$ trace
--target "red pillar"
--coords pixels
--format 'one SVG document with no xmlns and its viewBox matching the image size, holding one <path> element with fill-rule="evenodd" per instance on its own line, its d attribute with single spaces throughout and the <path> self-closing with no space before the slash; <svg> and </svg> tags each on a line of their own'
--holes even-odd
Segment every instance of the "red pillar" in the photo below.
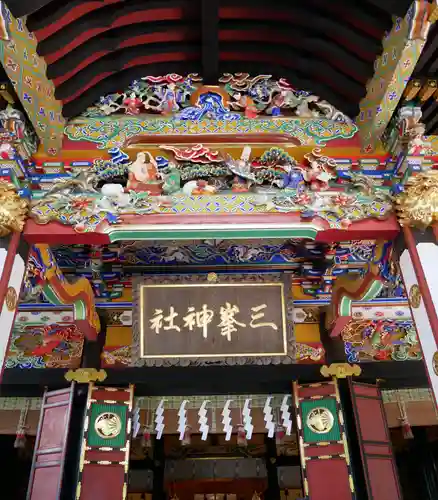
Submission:
<svg viewBox="0 0 438 500">
<path fill-rule="evenodd" d="M 2 376 L 6 357 L 10 340 L 11 332 L 13 327 L 18 306 L 18 301 L 26 268 L 27 254 L 27 246 L 21 239 L 21 233 L 14 232 L 8 237 L 0 239 L 0 344 L 0 382 Z"/>
</svg>

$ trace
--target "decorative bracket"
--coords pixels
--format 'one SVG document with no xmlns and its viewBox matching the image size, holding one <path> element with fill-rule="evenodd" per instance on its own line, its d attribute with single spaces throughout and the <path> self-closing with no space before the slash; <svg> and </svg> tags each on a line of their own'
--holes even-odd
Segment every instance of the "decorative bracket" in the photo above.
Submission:
<svg viewBox="0 0 438 500">
<path fill-rule="evenodd" d="M 107 375 L 106 370 L 98 370 L 94 368 L 81 368 L 74 370 L 69 370 L 65 375 L 65 379 L 70 382 L 84 383 L 97 382 L 102 382 L 106 379 Z"/>
<path fill-rule="evenodd" d="M 43 292 L 46 297 L 52 304 L 59 305 L 73 305 L 75 322 L 84 334 L 90 340 L 95 340 L 100 330 L 100 321 L 95 307 L 94 294 L 90 282 L 85 278 L 80 278 L 72 283 L 68 282 L 58 265 L 54 256 L 48 245 L 44 244 L 38 244 L 32 248 L 29 260 L 29 267 L 34 266 L 34 271 L 43 287 Z"/>
<path fill-rule="evenodd" d="M 382 54 L 376 59 L 374 76 L 367 85 L 367 93 L 360 103 L 360 113 L 356 120 L 362 145 L 363 151 L 369 153 L 373 151 L 381 138 L 403 94 L 405 88 L 420 57 L 426 41 L 433 17 L 431 17 L 432 6 L 425 0 L 414 0 L 405 18 L 397 18 L 391 31 L 384 39 L 382 43 L 383 47 Z"/>
<path fill-rule="evenodd" d="M 360 366 L 356 364 L 351 365 L 347 363 L 332 363 L 330 366 L 324 365 L 321 367 L 320 372 L 324 377 L 335 377 L 339 379 L 344 379 L 348 377 L 355 376 L 361 376 L 362 370 Z"/>
<path fill-rule="evenodd" d="M 353 278 L 347 275 L 337 278 L 332 293 L 332 301 L 326 316 L 326 327 L 331 330 L 330 336 L 335 337 L 340 335 L 345 326 L 349 323 L 352 318 L 352 301 L 367 301 L 376 297 L 380 292 L 384 285 L 384 280 L 379 274 L 378 265 L 372 264 L 368 273 L 361 279 Z"/>
</svg>

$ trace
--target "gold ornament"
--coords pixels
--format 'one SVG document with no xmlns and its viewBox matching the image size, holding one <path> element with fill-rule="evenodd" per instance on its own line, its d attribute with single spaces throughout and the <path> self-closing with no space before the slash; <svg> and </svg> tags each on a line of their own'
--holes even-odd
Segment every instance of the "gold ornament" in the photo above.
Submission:
<svg viewBox="0 0 438 500">
<path fill-rule="evenodd" d="M 311 410 L 307 416 L 306 424 L 313 433 L 320 434 L 324 434 L 329 432 L 333 428 L 334 424 L 334 417 L 331 411 L 324 407 L 318 407 Z"/>
<path fill-rule="evenodd" d="M 396 199 L 396 207 L 400 225 L 413 226 L 424 229 L 431 225 L 433 222 L 438 220 L 438 171 L 430 171 L 411 176 L 406 183 L 405 189 Z"/>
<path fill-rule="evenodd" d="M 409 293 L 409 301 L 412 307 L 416 309 L 420 306 L 421 302 L 421 293 L 418 285 L 416 284 L 415 284 L 411 286 Z"/>
<path fill-rule="evenodd" d="M 94 426 L 96 432 L 101 438 L 106 439 L 111 439 L 117 437 L 121 433 L 122 429 L 122 423 L 120 417 L 116 413 L 110 412 L 104 412 L 97 416 Z"/>
<path fill-rule="evenodd" d="M 5 298 L 5 301 L 8 311 L 13 311 L 16 309 L 17 303 L 17 299 L 18 299 L 16 290 L 12 287 L 8 287 Z"/>
<path fill-rule="evenodd" d="M 106 370 L 98 370 L 94 368 L 81 368 L 74 370 L 69 370 L 65 375 L 65 379 L 70 382 L 74 381 L 78 383 L 102 382 L 106 379 L 107 375 Z"/>
<path fill-rule="evenodd" d="M 361 367 L 355 364 L 351 365 L 347 363 L 333 363 L 329 366 L 325 365 L 321 367 L 320 372 L 324 377 L 334 377 L 342 379 L 351 376 L 359 376 L 361 373 Z"/>
<path fill-rule="evenodd" d="M 14 231 L 19 232 L 23 230 L 28 210 L 28 201 L 20 197 L 17 193 L 14 185 L 4 180 L 0 180 L 0 237 L 6 236 Z"/>
<path fill-rule="evenodd" d="M 432 361 L 434 373 L 438 376 L 438 351 L 436 351 L 433 356 Z"/>
<path fill-rule="evenodd" d="M 218 281 L 218 277 L 216 273 L 212 272 L 207 274 L 207 281 L 211 283 L 214 283 Z"/>
</svg>

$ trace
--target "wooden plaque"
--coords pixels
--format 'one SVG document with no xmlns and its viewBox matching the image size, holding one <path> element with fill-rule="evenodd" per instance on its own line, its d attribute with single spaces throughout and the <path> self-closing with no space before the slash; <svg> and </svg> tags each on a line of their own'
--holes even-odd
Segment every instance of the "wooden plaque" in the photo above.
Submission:
<svg viewBox="0 0 438 500">
<path fill-rule="evenodd" d="M 290 281 L 277 274 L 263 275 L 226 275 L 211 277 L 196 275 L 169 277 L 165 276 L 136 280 L 134 292 L 136 307 L 134 318 L 134 359 L 136 365 L 178 365 L 219 363 L 234 364 L 244 364 L 274 362 L 292 362 L 294 358 L 293 324 L 291 320 Z"/>
</svg>

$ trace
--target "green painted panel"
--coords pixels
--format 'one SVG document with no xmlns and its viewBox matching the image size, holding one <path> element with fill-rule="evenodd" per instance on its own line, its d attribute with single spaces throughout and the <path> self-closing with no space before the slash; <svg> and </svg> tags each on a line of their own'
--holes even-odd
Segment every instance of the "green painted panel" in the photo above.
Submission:
<svg viewBox="0 0 438 500">
<path fill-rule="evenodd" d="M 143 231 L 139 230 L 114 230 L 108 233 L 111 242 L 126 240 L 160 240 L 167 239 L 176 240 L 180 239 L 184 240 L 189 239 L 208 239 L 261 238 L 306 238 L 314 240 L 318 231 L 315 227 L 310 228 L 306 227 L 300 228 L 272 228 L 268 229 L 264 228 L 258 229 L 235 229 L 209 230 L 205 229 L 201 230 L 191 230 L 187 229 L 182 231 L 168 230 Z"/>
<path fill-rule="evenodd" d="M 331 441 L 337 441 L 341 439 L 336 400 L 332 398 L 327 398 L 325 399 L 302 401 L 301 403 L 302 421 L 304 438 L 304 442 L 313 443 L 324 441 L 324 442 Z M 315 433 L 307 424 L 307 418 L 310 412 L 316 408 L 321 408 L 325 408 L 331 412 L 334 418 L 334 423 L 332 429 L 325 433 Z"/>
<path fill-rule="evenodd" d="M 88 445 L 96 447 L 107 447 L 120 448 L 124 447 L 126 440 L 127 410 L 126 405 L 99 403 L 92 403 L 88 436 Z M 96 431 L 95 426 L 96 420 L 101 414 L 107 412 L 114 413 L 120 418 L 121 424 L 121 431 L 117 436 L 106 438 L 100 436 Z"/>
</svg>

